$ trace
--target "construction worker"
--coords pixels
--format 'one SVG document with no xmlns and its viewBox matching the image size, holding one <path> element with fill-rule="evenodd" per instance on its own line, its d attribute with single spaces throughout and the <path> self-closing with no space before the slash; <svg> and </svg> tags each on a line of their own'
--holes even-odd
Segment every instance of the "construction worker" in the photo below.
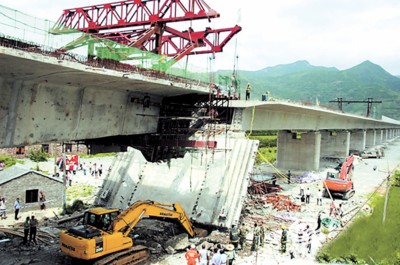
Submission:
<svg viewBox="0 0 400 265">
<path fill-rule="evenodd" d="M 246 100 L 250 99 L 251 86 L 250 83 L 248 83 L 246 89 Z"/>
<path fill-rule="evenodd" d="M 232 225 L 232 227 L 230 231 L 230 244 L 234 245 L 235 249 L 239 248 L 238 247 L 239 241 L 239 231 L 236 226 L 237 225 Z"/>
<path fill-rule="evenodd" d="M 285 225 L 282 225 L 281 227 L 282 231 L 281 238 L 281 251 L 282 253 L 286 253 L 287 237 L 287 230 Z"/>
<path fill-rule="evenodd" d="M 251 250 L 254 251 L 258 251 L 258 249 L 260 242 L 260 228 L 256 222 L 254 225 L 253 234 L 253 238 Z"/>
<path fill-rule="evenodd" d="M 259 226 L 260 228 L 260 246 L 263 247 L 264 247 L 265 233 L 265 229 L 263 225 L 263 222 L 261 222 Z"/>
<path fill-rule="evenodd" d="M 242 223 L 242 224 L 239 231 L 239 243 L 241 247 L 241 249 L 244 249 L 246 241 L 248 230 L 246 226 L 245 227 L 245 223 Z"/>
<path fill-rule="evenodd" d="M 200 256 L 195 247 L 196 246 L 192 244 L 190 247 L 190 249 L 185 253 L 185 257 L 187 261 L 187 265 L 196 265 L 198 261 L 199 263 L 200 261 Z"/>
</svg>

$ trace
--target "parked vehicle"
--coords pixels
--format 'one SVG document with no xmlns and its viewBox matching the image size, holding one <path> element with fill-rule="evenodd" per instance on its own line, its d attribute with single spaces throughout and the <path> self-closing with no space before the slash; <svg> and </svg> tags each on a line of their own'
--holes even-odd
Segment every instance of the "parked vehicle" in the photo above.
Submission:
<svg viewBox="0 0 400 265">
<path fill-rule="evenodd" d="M 368 158 L 381 158 L 382 156 L 382 152 L 378 149 L 374 149 L 370 150 L 365 150 L 361 152 L 361 156 L 363 159 Z"/>
</svg>

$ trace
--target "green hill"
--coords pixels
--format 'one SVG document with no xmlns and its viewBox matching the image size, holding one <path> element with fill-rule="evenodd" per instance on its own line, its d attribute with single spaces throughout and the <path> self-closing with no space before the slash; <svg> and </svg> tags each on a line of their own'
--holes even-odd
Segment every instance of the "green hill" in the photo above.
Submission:
<svg viewBox="0 0 400 265">
<path fill-rule="evenodd" d="M 261 99 L 261 95 L 267 91 L 271 91 L 271 96 L 275 98 L 299 101 L 310 104 L 315 104 L 318 100 L 322 106 L 326 106 L 333 109 L 337 109 L 337 103 L 328 103 L 342 97 L 345 100 L 365 100 L 372 98 L 377 101 L 382 101 L 382 104 L 374 103 L 371 110 L 373 117 L 379 118 L 383 115 L 396 119 L 400 119 L 400 106 L 396 103 L 400 101 L 400 78 L 394 76 L 387 72 L 381 67 L 369 61 L 366 61 L 349 69 L 341 71 L 333 67 L 314 66 L 305 61 L 298 61 L 291 64 L 279 65 L 272 67 L 268 67 L 258 71 L 239 71 L 238 76 L 241 81 L 240 89 L 243 97 L 245 85 L 249 82 L 252 84 L 252 99 Z M 365 115 L 367 110 L 367 103 L 343 104 L 343 112 Z M 219 71 L 215 74 L 222 76 L 232 76 L 232 71 Z"/>
</svg>

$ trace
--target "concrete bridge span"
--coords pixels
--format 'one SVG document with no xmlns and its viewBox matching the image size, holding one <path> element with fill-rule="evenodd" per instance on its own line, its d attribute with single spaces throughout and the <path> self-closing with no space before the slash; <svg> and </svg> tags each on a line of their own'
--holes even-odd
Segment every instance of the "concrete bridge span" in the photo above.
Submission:
<svg viewBox="0 0 400 265">
<path fill-rule="evenodd" d="M 377 129 L 400 128 L 400 121 L 392 120 L 379 120 L 350 114 L 342 113 L 317 106 L 307 106 L 284 101 L 231 101 L 231 106 L 235 108 L 235 114 L 237 117 L 235 127 L 245 131 L 254 130 L 340 130 L 363 129 Z"/>
<path fill-rule="evenodd" d="M 0 47 L 0 86 L 1 90 L 0 105 L 0 147 L 9 147 L 56 141 L 59 142 L 119 135 L 143 134 L 156 132 L 161 102 L 164 97 L 193 93 L 208 94 L 207 86 L 201 86 L 187 80 L 162 78 L 131 72 L 123 72 L 100 68 L 91 67 L 75 62 L 64 60 L 59 60 L 54 57 L 4 47 Z"/>
</svg>

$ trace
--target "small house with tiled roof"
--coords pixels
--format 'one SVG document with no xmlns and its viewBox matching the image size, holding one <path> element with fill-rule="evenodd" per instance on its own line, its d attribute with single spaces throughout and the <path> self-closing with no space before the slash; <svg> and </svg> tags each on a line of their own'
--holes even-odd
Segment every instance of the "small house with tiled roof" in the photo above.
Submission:
<svg viewBox="0 0 400 265">
<path fill-rule="evenodd" d="M 4 197 L 6 201 L 7 216 L 13 215 L 14 209 L 14 201 L 19 197 L 22 208 L 20 212 L 22 212 L 26 209 L 29 211 L 40 210 L 39 197 L 40 192 L 44 192 L 46 200 L 46 207 L 62 207 L 64 187 L 62 178 L 53 177 L 28 168 L 22 165 L 16 165 L 0 171 L 0 197 Z"/>
</svg>

